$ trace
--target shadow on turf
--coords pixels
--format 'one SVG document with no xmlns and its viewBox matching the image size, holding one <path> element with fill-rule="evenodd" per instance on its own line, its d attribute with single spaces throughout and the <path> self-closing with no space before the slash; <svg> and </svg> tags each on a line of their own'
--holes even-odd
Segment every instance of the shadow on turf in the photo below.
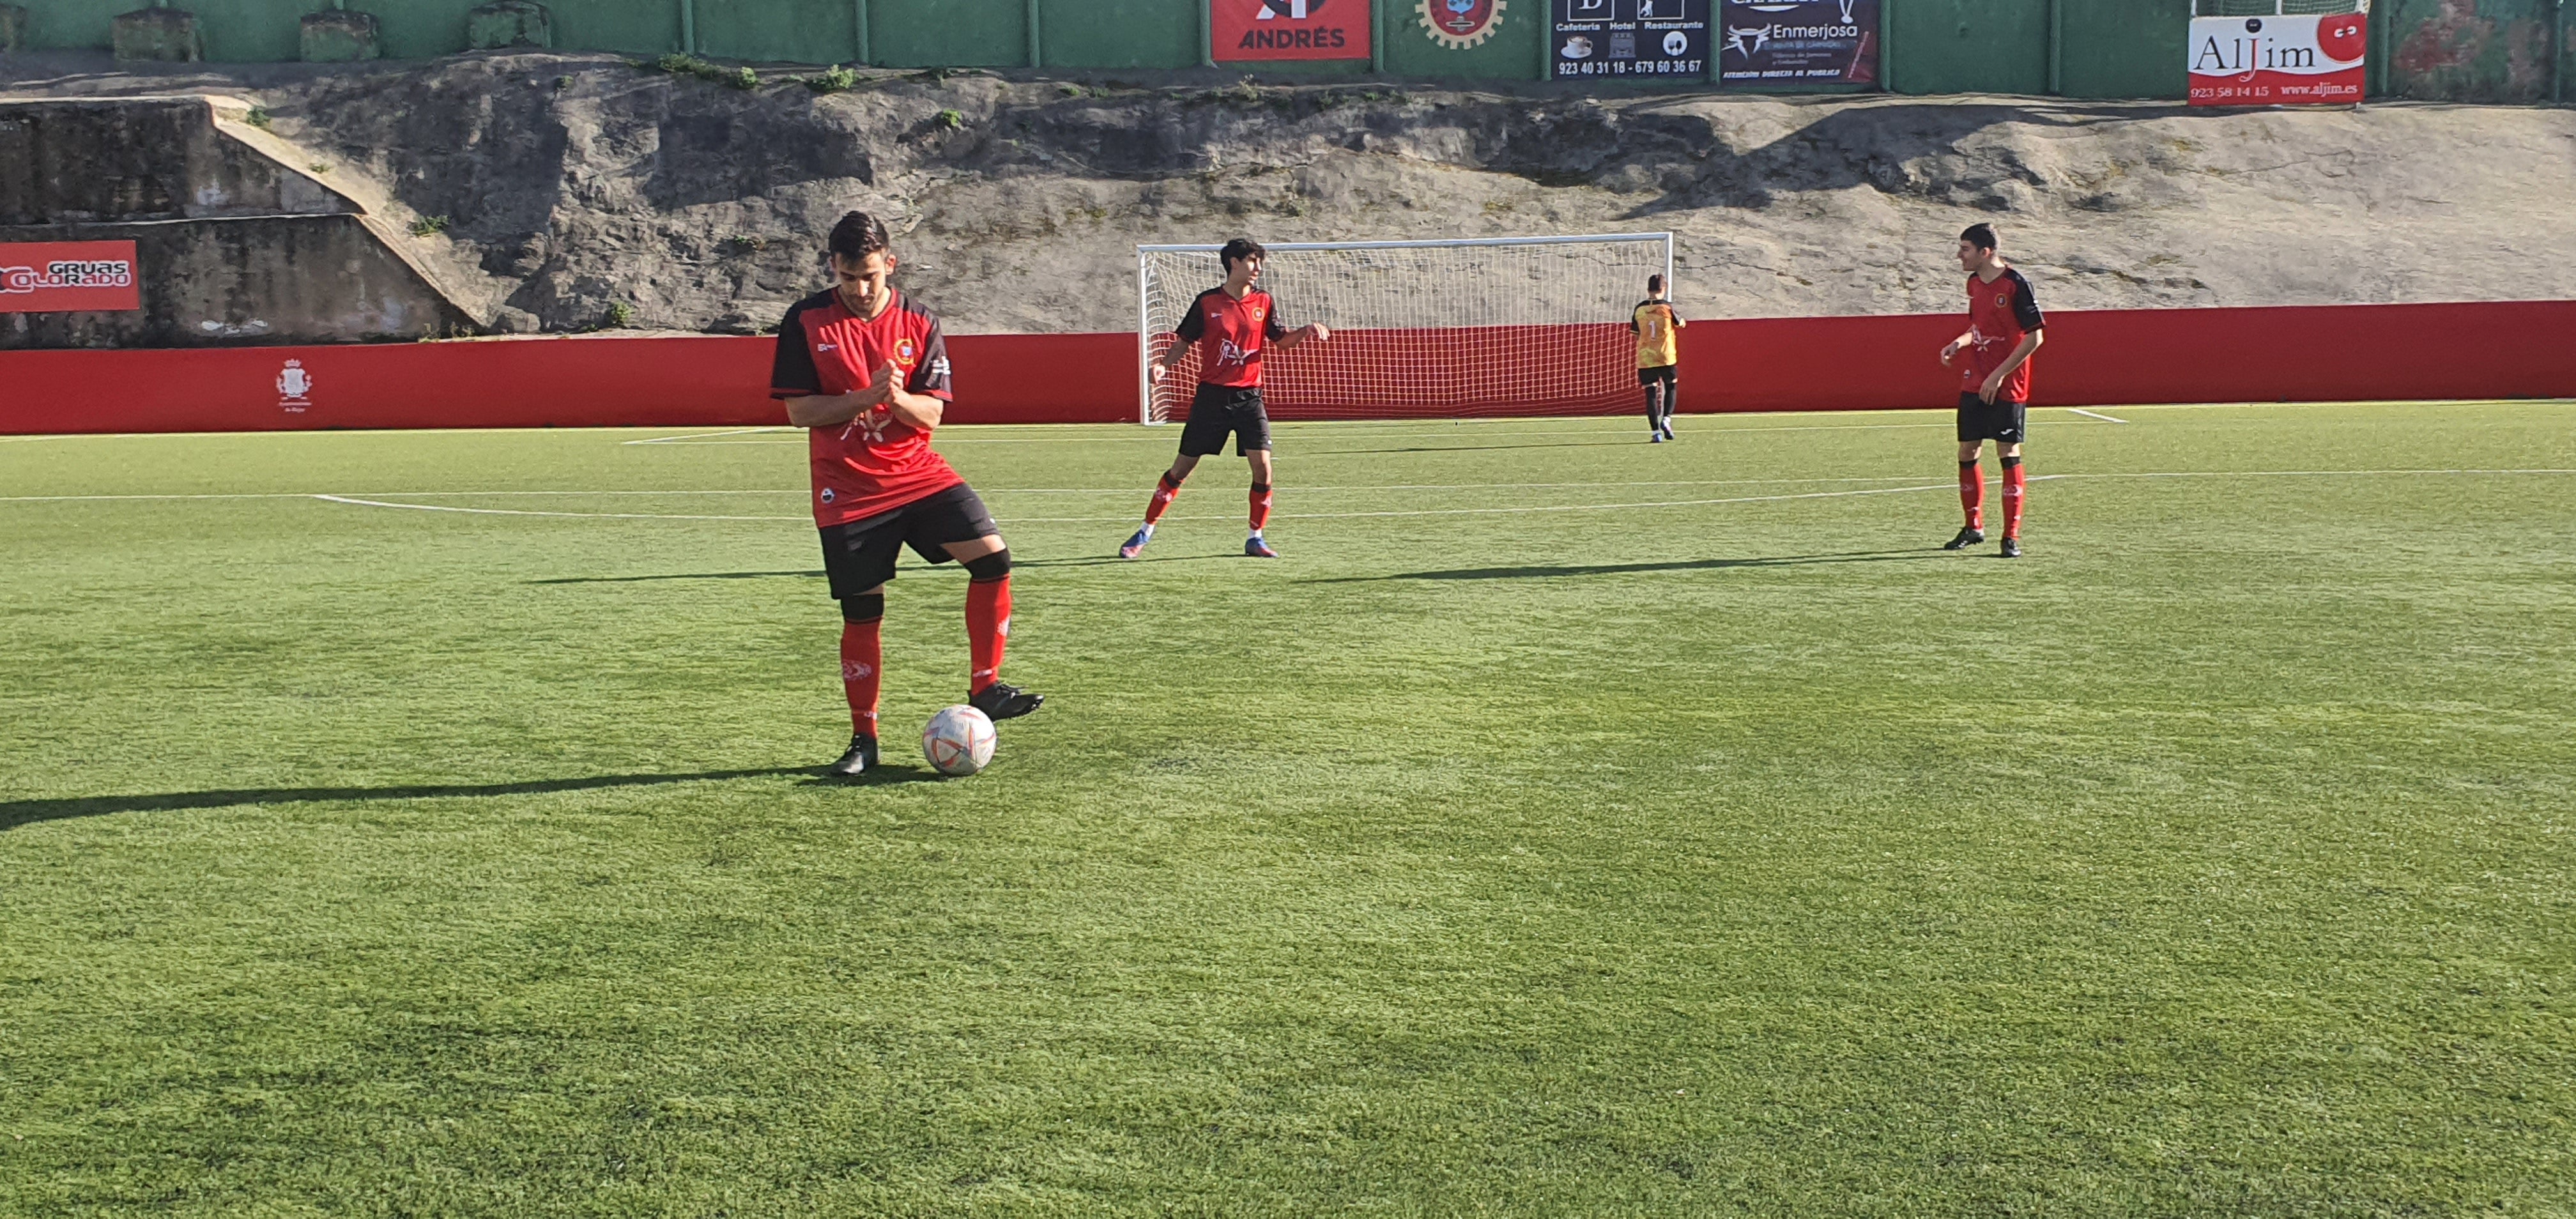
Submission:
<svg viewBox="0 0 2576 1219">
<path fill-rule="evenodd" d="M 1623 440 L 1596 440 L 1592 441 L 1548 442 L 1484 445 L 1478 444 L 1332 450 L 1299 450 L 1299 455 L 1350 455 L 1445 452 L 1477 450 L 1534 449 L 1541 448 L 1631 446 L 1639 442 Z"/>
<path fill-rule="evenodd" d="M 738 580 L 793 577 L 824 579 L 828 574 L 822 570 L 712 573 L 682 573 L 617 577 L 566 577 L 531 580 L 526 582 L 533 585 L 560 585 L 594 583 L 617 583 L 692 580 Z M 1114 556 L 1054 559 L 1014 559 L 1014 567 L 1071 567 L 1149 562 L 1189 561 L 1230 557 L 1226 555 L 1162 555 L 1129 560 Z"/>
<path fill-rule="evenodd" d="M 527 583 L 540 585 L 641 582 L 675 580 L 736 580 L 781 577 L 825 578 L 827 573 L 821 570 L 805 571 L 779 571 L 712 573 L 687 573 L 617 577 L 569 577 L 532 580 Z"/>
<path fill-rule="evenodd" d="M 1013 569 L 1035 567 L 1079 567 L 1113 565 L 1130 565 L 1161 562 L 1185 562 L 1208 561 L 1242 557 L 1239 552 L 1224 552 L 1215 554 L 1171 554 L 1148 556 L 1141 555 L 1133 559 L 1112 555 L 1049 559 L 1013 559 Z"/>
<path fill-rule="evenodd" d="M 501 796 L 793 775 L 814 775 L 815 767 L 774 767 L 681 773 L 624 774 L 507 783 L 251 789 L 0 801 L 0 833 L 35 822 L 120 813 L 204 809 L 297 802 Z M 934 771 L 898 770 L 856 781 L 856 785 L 940 780 Z"/>
<path fill-rule="evenodd" d="M 1662 572 L 1785 567 L 1822 564 L 1875 562 L 1941 558 L 1944 551 L 1910 549 L 1811 555 L 1574 566 L 1538 566 L 1439 570 L 1364 577 L 1345 577 L 1298 581 L 1302 583 L 1376 582 L 1395 580 L 1476 580 L 1525 579 Z"/>
</svg>

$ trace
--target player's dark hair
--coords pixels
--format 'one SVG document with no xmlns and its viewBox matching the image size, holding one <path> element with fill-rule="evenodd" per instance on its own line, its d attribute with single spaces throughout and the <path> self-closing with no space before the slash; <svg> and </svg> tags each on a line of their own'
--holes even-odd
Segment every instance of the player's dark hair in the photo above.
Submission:
<svg viewBox="0 0 2576 1219">
<path fill-rule="evenodd" d="M 1991 251 L 1999 248 L 1999 239 L 1995 230 L 1991 224 L 1981 222 L 1970 226 L 1962 232 L 1960 239 L 1982 250 Z"/>
<path fill-rule="evenodd" d="M 854 210 L 844 215 L 832 229 L 828 244 L 829 252 L 854 263 L 863 260 L 867 254 L 890 249 L 889 235 L 884 223 L 870 213 Z"/>
<path fill-rule="evenodd" d="M 1235 238 L 1226 243 L 1220 251 L 1221 266 L 1229 275 L 1236 262 L 1248 259 L 1261 259 L 1266 257 L 1266 250 L 1262 245 L 1248 238 Z"/>
<path fill-rule="evenodd" d="M 1650 296 L 1663 290 L 1664 284 L 1663 276 L 1659 274 L 1651 274 L 1647 282 L 1647 291 Z"/>
</svg>

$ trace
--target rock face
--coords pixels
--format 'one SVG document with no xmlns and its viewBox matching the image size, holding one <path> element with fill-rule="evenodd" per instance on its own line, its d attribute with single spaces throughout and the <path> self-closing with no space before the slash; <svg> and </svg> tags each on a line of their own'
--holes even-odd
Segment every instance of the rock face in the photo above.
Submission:
<svg viewBox="0 0 2576 1219">
<path fill-rule="evenodd" d="M 821 283 L 821 237 L 844 210 L 878 210 L 895 228 L 907 286 L 962 331 L 1122 330 L 1134 326 L 1136 243 L 1416 238 L 1670 229 L 1678 235 L 1678 299 L 1693 315 L 1792 316 L 1952 310 L 1959 290 L 1951 246 L 1966 223 L 1994 221 L 2050 307 L 2167 307 L 2570 297 L 2576 280 L 2576 112 L 2376 104 L 2360 111 L 2195 113 L 2175 107 L 1975 98 L 1776 98 L 1668 94 L 1614 98 L 1411 89 L 1346 83 L 1278 88 L 862 72 L 851 90 L 820 94 L 775 71 L 749 91 L 597 56 L 498 53 L 371 69 L 237 69 L 172 79 L 19 76 L 16 90 L 221 88 L 261 102 L 277 138 L 379 191 L 397 213 L 447 220 L 418 256 L 498 303 L 468 310 L 494 331 L 583 330 L 615 321 L 651 329 L 756 332 Z"/>
</svg>

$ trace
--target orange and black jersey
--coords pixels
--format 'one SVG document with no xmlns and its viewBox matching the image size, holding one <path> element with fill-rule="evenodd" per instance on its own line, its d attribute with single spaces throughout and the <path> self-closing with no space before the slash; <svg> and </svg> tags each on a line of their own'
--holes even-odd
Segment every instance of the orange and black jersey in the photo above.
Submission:
<svg viewBox="0 0 2576 1219">
<path fill-rule="evenodd" d="M 1185 341 L 1199 345 L 1199 379 L 1202 383 L 1232 388 L 1252 388 L 1261 385 L 1261 359 L 1267 341 L 1283 338 L 1289 333 L 1280 319 L 1276 303 L 1268 293 L 1255 288 L 1238 300 L 1220 287 L 1201 293 L 1188 308 L 1173 333 Z"/>
</svg>

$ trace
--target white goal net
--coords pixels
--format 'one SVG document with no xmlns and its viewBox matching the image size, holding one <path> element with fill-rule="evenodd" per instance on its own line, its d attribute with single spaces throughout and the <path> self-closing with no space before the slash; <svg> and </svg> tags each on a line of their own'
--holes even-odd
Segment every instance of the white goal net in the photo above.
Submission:
<svg viewBox="0 0 2576 1219">
<path fill-rule="evenodd" d="M 1274 419 L 1603 414 L 1639 409 L 1636 368 L 1627 322 L 1653 274 L 1671 283 L 1673 248 L 1669 232 L 1565 237 L 1268 245 L 1259 286 L 1273 295 L 1285 326 L 1321 322 L 1333 332 L 1330 342 L 1263 356 L 1265 403 Z M 1161 384 L 1148 383 L 1142 365 L 1163 348 L 1191 301 L 1223 280 L 1216 244 L 1138 246 L 1141 420 L 1152 424 L 1184 418 L 1198 377 L 1195 349 L 1177 351 Z"/>
</svg>

